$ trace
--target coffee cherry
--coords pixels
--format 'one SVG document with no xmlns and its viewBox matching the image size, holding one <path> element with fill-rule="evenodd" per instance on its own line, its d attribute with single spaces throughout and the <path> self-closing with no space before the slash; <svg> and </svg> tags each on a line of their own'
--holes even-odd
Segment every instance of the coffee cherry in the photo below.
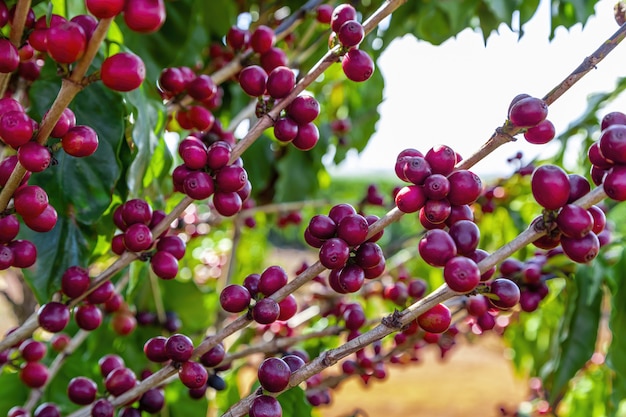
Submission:
<svg viewBox="0 0 626 417">
<path fill-rule="evenodd" d="M 175 334 L 169 337 L 165 345 L 165 350 L 167 355 L 170 360 L 177 362 L 184 362 L 188 361 L 193 353 L 193 343 L 190 338 L 182 334 Z"/>
<path fill-rule="evenodd" d="M 100 19 L 104 19 L 113 17 L 121 13 L 124 7 L 125 0 L 86 0 L 85 4 L 89 12 L 97 18 Z"/>
<path fill-rule="evenodd" d="M 402 187 L 395 197 L 395 203 L 399 210 L 405 213 L 411 213 L 419 211 L 423 207 L 426 202 L 426 197 L 423 188 L 420 186 L 413 185 Z"/>
<path fill-rule="evenodd" d="M 603 184 L 604 191 L 605 191 L 609 198 L 618 201 L 626 201 L 626 166 L 620 165 L 612 168 L 608 173 L 604 179 Z"/>
<path fill-rule="evenodd" d="M 138 408 L 130 407 L 125 407 L 119 412 L 118 417 L 141 417 L 142 413 L 141 412 Z"/>
<path fill-rule="evenodd" d="M 357 264 L 364 269 L 372 268 L 379 264 L 381 260 L 384 260 L 383 252 L 379 245 L 373 242 L 365 242 L 359 246 L 355 253 L 355 257 L 354 259 Z"/>
<path fill-rule="evenodd" d="M 584 236 L 579 238 L 571 238 L 566 236 L 562 236 L 560 242 L 564 253 L 572 260 L 579 263 L 587 263 L 593 260 L 597 255 L 599 251 L 600 245 L 599 239 L 595 233 L 589 233 Z"/>
<path fill-rule="evenodd" d="M 63 274 L 61 278 L 61 291 L 67 296 L 71 298 L 77 298 L 86 292 L 89 287 L 91 281 L 87 270 L 79 266 L 70 266 Z"/>
<path fill-rule="evenodd" d="M 115 287 L 111 281 L 106 281 L 101 284 L 90 293 L 87 298 L 88 302 L 92 304 L 100 304 L 104 303 L 108 301 L 112 298 L 115 293 Z"/>
<path fill-rule="evenodd" d="M 8 145 L 16 149 L 28 142 L 29 142 L 33 135 L 33 121 L 27 114 L 19 111 L 8 111 L 0 116 L 0 138 Z"/>
<path fill-rule="evenodd" d="M 451 321 L 451 313 L 448 307 L 443 304 L 438 304 L 427 311 L 418 316 L 417 321 L 420 327 L 427 332 L 439 334 L 445 332 L 449 328 Z"/>
<path fill-rule="evenodd" d="M 125 202 L 120 208 L 120 215 L 124 225 L 129 226 L 138 223 L 146 225 L 152 220 L 153 211 L 149 204 L 144 200 L 136 198 L 137 199 L 131 199 Z"/>
<path fill-rule="evenodd" d="M 17 48 L 7 39 L 0 39 L 0 73 L 11 73 L 17 70 L 20 60 Z"/>
<path fill-rule="evenodd" d="M 150 228 L 144 224 L 140 223 L 130 225 L 124 234 L 124 244 L 127 249 L 132 252 L 140 252 L 149 249 L 153 241 L 153 237 Z"/>
<path fill-rule="evenodd" d="M 58 406 L 53 403 L 48 402 L 40 404 L 34 411 L 33 417 L 61 417 L 61 412 Z"/>
<path fill-rule="evenodd" d="M 333 11 L 333 7 L 329 4 L 321 4 L 317 7 L 316 12 L 316 19 L 319 23 L 326 24 L 330 24 L 332 16 Z"/>
<path fill-rule="evenodd" d="M 282 267 L 274 265 L 267 268 L 261 273 L 258 285 L 258 291 L 264 295 L 269 296 L 276 292 L 287 284 L 288 278 L 286 271 Z"/>
<path fill-rule="evenodd" d="M 268 76 L 264 69 L 257 65 L 250 65 L 252 66 L 245 67 L 239 74 L 238 78 L 240 85 L 244 92 L 250 96 L 255 97 L 261 96 L 265 93 L 267 80 Z"/>
<path fill-rule="evenodd" d="M 348 244 L 341 238 L 330 238 L 323 243 L 320 249 L 319 255 L 320 261 L 325 268 L 332 269 L 339 269 L 345 266 L 350 254 L 350 249 Z"/>
<path fill-rule="evenodd" d="M 300 95 L 293 100 L 286 109 L 287 115 L 293 119 L 298 125 L 304 125 L 311 122 L 316 119 L 320 112 L 320 106 L 318 101 L 311 95 Z"/>
<path fill-rule="evenodd" d="M 356 20 L 357 16 L 356 9 L 352 5 L 348 4 L 341 4 L 333 9 L 330 22 L 331 28 L 334 32 L 339 32 L 341 27 L 346 21 L 351 20 Z"/>
<path fill-rule="evenodd" d="M 418 249 L 421 257 L 431 266 L 442 267 L 452 258 L 457 254 L 456 246 L 452 237 L 445 231 L 438 229 L 434 229 L 426 232 L 418 244 Z"/>
<path fill-rule="evenodd" d="M 61 142 L 64 151 L 68 154 L 75 157 L 86 157 L 92 155 L 97 150 L 99 142 L 97 133 L 91 128 L 87 126 L 74 126 L 69 129 L 66 134 L 63 135 Z"/>
<path fill-rule="evenodd" d="M 46 39 L 47 51 L 51 58 L 57 62 L 64 64 L 69 64 L 78 60 L 84 53 L 87 43 L 86 35 L 82 27 L 76 23 L 72 22 L 66 22 L 51 27 L 47 30 Z"/>
<path fill-rule="evenodd" d="M 49 332 L 54 333 L 60 332 L 66 327 L 69 322 L 70 316 L 69 308 L 64 304 L 57 302 L 48 302 L 40 307 L 38 311 L 38 322 L 40 327 Z"/>
<path fill-rule="evenodd" d="M 107 399 L 101 398 L 96 401 L 93 405 L 91 409 L 91 417 L 113 417 L 115 408 Z"/>
<path fill-rule="evenodd" d="M 296 313 L 298 308 L 297 300 L 293 294 L 290 294 L 277 304 L 279 304 L 280 314 L 277 320 L 282 321 L 286 321 L 293 317 Z"/>
<path fill-rule="evenodd" d="M 280 392 L 287 388 L 291 374 L 291 371 L 286 362 L 279 358 L 271 357 L 264 360 L 260 365 L 257 372 L 259 381 L 264 390 L 271 392 Z"/>
<path fill-rule="evenodd" d="M 426 160 L 422 157 L 418 156 L 414 156 L 412 157 L 406 157 L 402 158 L 403 164 L 402 171 L 403 169 L 403 178 L 416 185 L 422 185 L 424 182 L 432 173 L 430 166 Z"/>
<path fill-rule="evenodd" d="M 313 122 L 298 126 L 298 131 L 295 137 L 292 142 L 294 147 L 302 151 L 307 151 L 313 149 L 317 143 L 319 139 L 319 130 Z"/>
<path fill-rule="evenodd" d="M 531 178 L 531 191 L 536 201 L 543 207 L 549 210 L 555 210 L 567 204 L 570 192 L 569 178 L 565 171 L 560 167 L 553 165 L 544 165 L 535 169 Z"/>
<path fill-rule="evenodd" d="M 337 278 L 337 283 L 342 289 L 344 293 L 354 293 L 360 290 L 364 283 L 365 277 L 365 273 L 364 269 L 360 266 L 355 264 L 348 264 L 341 269 Z"/>
<path fill-rule="evenodd" d="M 278 66 L 271 71 L 268 76 L 266 86 L 268 94 L 275 99 L 285 98 L 295 86 L 295 74 L 291 69 L 285 66 Z"/>
<path fill-rule="evenodd" d="M 248 180 L 247 173 L 243 167 L 235 165 L 228 165 L 218 171 L 215 176 L 215 183 L 220 192 L 236 192 L 243 188 Z"/>
<path fill-rule="evenodd" d="M 425 179 L 423 183 L 423 190 L 426 197 L 431 200 L 439 200 L 444 199 L 448 195 L 450 188 L 450 183 L 448 179 L 444 175 L 440 174 L 432 174 Z"/>
<path fill-rule="evenodd" d="M 75 308 L 74 313 L 74 317 L 77 324 L 81 329 L 89 331 L 93 330 L 99 327 L 102 322 L 103 317 L 100 309 L 96 305 L 90 304 L 84 304 Z"/>
<path fill-rule="evenodd" d="M 588 210 L 573 204 L 567 204 L 562 208 L 557 216 L 556 221 L 558 227 L 562 234 L 570 238 L 578 239 L 583 237 L 590 232 L 593 227 L 594 222 L 592 216 Z"/>
<path fill-rule="evenodd" d="M 76 125 L 76 118 L 74 112 L 69 108 L 65 108 L 50 134 L 51 137 L 58 138 L 62 138 L 70 129 Z"/>
<path fill-rule="evenodd" d="M 590 162 L 595 166 L 599 168 L 606 169 L 610 169 L 614 165 L 614 161 L 612 161 L 605 157 L 600 151 L 599 142 L 595 142 L 588 148 L 587 156 Z"/>
<path fill-rule="evenodd" d="M 208 373 L 205 367 L 201 364 L 197 362 L 192 361 L 184 362 L 179 370 L 179 377 L 181 381 L 186 387 L 194 389 L 199 388 L 206 385 L 208 378 Z"/>
<path fill-rule="evenodd" d="M 128 391 L 137 385 L 137 380 L 136 376 L 131 369 L 124 367 L 119 367 L 110 372 L 106 377 L 105 382 L 105 388 L 110 394 L 117 397 Z"/>
<path fill-rule="evenodd" d="M 217 86 L 210 76 L 202 74 L 197 76 L 190 82 L 186 86 L 189 95 L 193 98 L 198 101 L 203 101 L 211 99 L 217 92 Z"/>
<path fill-rule="evenodd" d="M 183 182 L 183 191 L 190 197 L 196 200 L 203 200 L 214 194 L 215 187 L 213 178 L 207 173 L 203 171 L 196 171 L 194 172 L 190 172 L 185 178 Z"/>
<path fill-rule="evenodd" d="M 176 257 L 169 252 L 157 250 L 151 258 L 150 260 L 150 264 L 153 271 L 159 278 L 168 280 L 175 278 L 178 273 L 178 261 Z"/>
<path fill-rule="evenodd" d="M 45 356 L 47 352 L 47 348 L 45 344 L 41 342 L 30 339 L 22 343 L 19 348 L 20 354 L 23 359 L 28 362 L 36 362 L 42 360 Z"/>
<path fill-rule="evenodd" d="M 458 170 L 449 175 L 448 179 L 450 183 L 450 190 L 447 196 L 447 198 L 452 205 L 461 205 L 472 204 L 480 195 L 482 191 L 482 183 L 479 177 L 471 171 L 465 170 Z"/>
<path fill-rule="evenodd" d="M 424 157 L 428 163 L 433 174 L 439 174 L 445 176 L 449 175 L 453 170 L 456 163 L 457 156 L 453 149 L 445 145 L 436 145 L 428 151 Z"/>
<path fill-rule="evenodd" d="M 368 233 L 368 224 L 366 219 L 362 216 L 358 214 L 354 214 L 343 217 L 337 226 L 337 237 L 345 241 L 350 246 L 356 246 L 364 242 Z"/>
<path fill-rule="evenodd" d="M 497 308 L 504 310 L 509 309 L 516 305 L 519 301 L 520 293 L 519 287 L 511 280 L 504 278 L 498 278 L 491 283 L 490 289 L 490 293 L 496 296 L 496 298 L 488 298 L 490 303 Z"/>
<path fill-rule="evenodd" d="M 274 124 L 274 134 L 277 140 L 284 143 L 288 143 L 294 140 L 298 133 L 298 124 L 294 120 L 289 117 L 280 117 Z"/>
<path fill-rule="evenodd" d="M 352 205 L 344 203 L 340 203 L 342 204 L 337 204 L 332 207 L 329 211 L 328 217 L 337 225 L 345 216 L 356 214 L 356 210 Z"/>
<path fill-rule="evenodd" d="M 247 30 L 239 28 L 236 26 L 231 26 L 227 33 L 226 38 L 226 44 L 231 47 L 235 51 L 239 51 L 244 49 L 248 46 L 250 39 L 250 32 Z"/>
<path fill-rule="evenodd" d="M 250 406 L 249 413 L 249 417 L 282 417 L 282 408 L 279 402 L 274 397 L 265 395 L 262 395 L 255 397 Z"/>
<path fill-rule="evenodd" d="M 342 46 L 346 48 L 351 48 L 356 46 L 361 43 L 365 35 L 363 26 L 359 22 L 355 20 L 347 20 L 341 27 L 337 34 L 337 37 Z"/>
<path fill-rule="evenodd" d="M 157 243 L 156 247 L 158 251 L 163 251 L 171 253 L 175 258 L 179 260 L 183 258 L 185 254 L 186 246 L 185 242 L 181 238 L 176 235 L 162 236 Z"/>
<path fill-rule="evenodd" d="M 280 308 L 277 302 L 270 298 L 264 298 L 256 302 L 252 310 L 252 316 L 255 321 L 260 324 L 270 324 L 277 320 L 280 314 Z"/>
<path fill-rule="evenodd" d="M 98 387 L 94 381 L 86 377 L 79 376 L 71 379 L 67 388 L 67 393 L 70 400 L 76 404 L 83 405 L 91 404 L 95 399 Z"/>
<path fill-rule="evenodd" d="M 243 203 L 241 198 L 237 192 L 226 192 L 216 191 L 213 196 L 213 203 L 217 212 L 223 216 L 228 217 L 232 216 L 240 212 L 242 208 Z"/>
<path fill-rule="evenodd" d="M 454 241 L 458 253 L 465 256 L 468 256 L 475 251 L 478 245 L 480 237 L 480 230 L 474 222 L 467 220 L 461 220 L 451 225 L 448 232 Z"/>
<path fill-rule="evenodd" d="M 513 124 L 518 127 L 530 127 L 538 125 L 541 122 L 546 119 L 548 112 L 548 106 L 544 101 L 538 98 L 530 97 L 525 97 L 518 101 L 510 107 L 508 117 Z"/>
<path fill-rule="evenodd" d="M 98 364 L 100 373 L 104 379 L 114 370 L 119 368 L 123 368 L 125 365 L 124 360 L 120 356 L 113 354 L 108 354 L 98 359 Z"/>
<path fill-rule="evenodd" d="M 180 68 L 176 67 L 169 67 L 163 69 L 159 77 L 158 84 L 158 88 L 165 93 L 170 96 L 174 96 L 182 92 L 186 87 L 188 83 L 183 74 Z"/>
<path fill-rule="evenodd" d="M 608 113 L 604 116 L 601 122 L 601 130 L 603 131 L 609 127 L 613 125 L 626 125 L 626 114 L 617 111 Z"/>
<path fill-rule="evenodd" d="M 541 122 L 535 126 L 531 127 L 524 133 L 524 137 L 526 141 L 532 144 L 543 144 L 547 143 L 552 140 L 555 136 L 555 128 L 552 122 L 546 119 Z"/>
<path fill-rule="evenodd" d="M 53 206 L 49 205 L 44 208 L 44 209 L 39 215 L 32 217 L 27 217 L 23 216 L 23 221 L 31 230 L 42 233 L 47 232 L 53 229 L 56 224 L 57 218 L 58 216 L 56 211 Z"/>
<path fill-rule="evenodd" d="M 166 362 L 169 358 L 165 346 L 167 342 L 167 338 L 161 336 L 157 336 L 147 340 L 143 346 L 143 350 L 148 360 L 159 363 L 162 362 Z"/>
<path fill-rule="evenodd" d="M 39 388 L 45 385 L 46 381 L 48 380 L 49 372 L 47 367 L 43 364 L 39 362 L 27 362 L 22 365 L 19 374 L 19 378 L 27 387 L 32 388 Z"/>
<path fill-rule="evenodd" d="M 19 231 L 20 224 L 18 219 L 14 214 L 10 214 L 0 218 L 0 242 L 7 243 L 11 242 L 17 235 Z"/>
<path fill-rule="evenodd" d="M 218 141 L 209 146 L 207 150 L 207 159 L 206 166 L 213 170 L 218 170 L 226 166 L 230 158 L 231 154 L 231 147 L 227 143 L 222 141 Z"/>
<path fill-rule="evenodd" d="M 603 157 L 606 159 L 622 164 L 626 163 L 626 125 L 618 124 L 610 126 L 603 130 L 598 141 L 600 151 Z"/>
<path fill-rule="evenodd" d="M 605 229 L 606 223 L 606 216 L 604 213 L 604 211 L 594 204 L 593 206 L 589 207 L 588 211 L 592 216 L 594 220 L 592 230 L 595 234 L 599 234 Z"/>
<path fill-rule="evenodd" d="M 141 33 L 152 33 L 158 31 L 164 23 L 166 18 L 166 12 L 165 5 L 163 0 L 126 0 L 124 7 L 124 20 L 127 26 L 133 31 Z"/>
<path fill-rule="evenodd" d="M 362 50 L 353 48 L 342 58 L 342 69 L 347 78 L 356 82 L 361 82 L 365 81 L 371 77 L 374 71 L 374 62 L 367 52 Z"/>
<path fill-rule="evenodd" d="M 232 284 L 225 287 L 220 294 L 220 304 L 225 311 L 232 313 L 238 313 L 242 312 L 248 308 L 251 300 L 251 296 L 248 290 L 243 286 L 235 284 Z"/>
<path fill-rule="evenodd" d="M 146 74 L 145 65 L 140 57 L 131 53 L 121 52 L 114 55 L 107 57 L 104 61 L 101 68 L 101 79 L 104 85 L 115 91 L 126 92 L 131 91 L 139 87 L 145 78 Z M 138 2 L 151 1 L 153 0 L 133 0 Z"/>
<path fill-rule="evenodd" d="M 589 192 L 591 188 L 589 183 L 587 179 L 581 175 L 575 174 L 569 174 L 568 177 L 570 185 L 570 193 L 568 199 L 568 203 L 572 203 L 585 195 Z"/>
<path fill-rule="evenodd" d="M 250 45 L 255 52 L 262 54 L 270 50 L 270 49 L 274 44 L 276 40 L 275 34 L 273 30 L 267 26 L 263 25 L 259 25 L 252 33 L 250 39 Z"/>
<path fill-rule="evenodd" d="M 223 360 L 225 356 L 225 350 L 223 344 L 219 343 L 213 347 L 206 352 L 202 355 L 201 355 L 199 359 L 202 364 L 207 367 L 215 367 L 219 365 Z"/>
<path fill-rule="evenodd" d="M 155 414 L 159 412 L 163 407 L 165 403 L 165 398 L 164 393 L 162 388 L 152 388 L 146 391 L 141 397 L 139 401 L 139 409 L 146 412 L 151 414 Z"/>
<path fill-rule="evenodd" d="M 34 141 L 31 141 L 19 147 L 17 155 L 20 163 L 26 170 L 33 172 L 40 172 L 46 169 L 51 163 L 52 156 L 48 148 Z"/>
<path fill-rule="evenodd" d="M 477 286 L 481 279 L 481 275 L 477 265 L 472 259 L 462 256 L 456 256 L 447 261 L 444 267 L 444 279 L 449 288 L 454 291 L 462 293 L 466 293 L 471 291 Z"/>
</svg>

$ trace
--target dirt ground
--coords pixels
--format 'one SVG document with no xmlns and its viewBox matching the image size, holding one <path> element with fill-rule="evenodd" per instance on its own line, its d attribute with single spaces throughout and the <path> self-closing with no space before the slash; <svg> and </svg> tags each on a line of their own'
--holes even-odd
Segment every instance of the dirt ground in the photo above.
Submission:
<svg viewBox="0 0 626 417">
<path fill-rule="evenodd" d="M 372 381 L 366 386 L 358 379 L 352 379 L 339 387 L 333 394 L 333 401 L 331 405 L 320 409 L 322 417 L 341 417 L 354 416 L 356 409 L 361 411 L 360 417 L 465 417 L 470 416 L 493 417 L 502 415 L 499 410 L 502 405 L 509 410 L 515 410 L 518 404 L 526 399 L 528 394 L 527 381 L 515 375 L 509 361 L 505 358 L 503 346 L 497 336 L 482 335 L 480 343 L 456 345 L 443 362 L 439 359 L 437 349 L 425 349 L 419 363 L 391 367 L 388 378 L 383 381 Z"/>
</svg>

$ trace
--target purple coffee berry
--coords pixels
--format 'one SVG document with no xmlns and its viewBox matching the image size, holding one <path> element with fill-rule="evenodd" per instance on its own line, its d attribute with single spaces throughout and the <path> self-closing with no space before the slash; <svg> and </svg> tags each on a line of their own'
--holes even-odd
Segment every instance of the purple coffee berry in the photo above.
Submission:
<svg viewBox="0 0 626 417">
<path fill-rule="evenodd" d="M 252 310 L 252 316 L 255 321 L 260 324 L 268 324 L 272 323 L 277 320 L 280 314 L 280 308 L 277 302 L 270 298 L 264 298 L 256 302 Z"/>
<path fill-rule="evenodd" d="M 342 238 L 330 238 L 324 242 L 320 248 L 319 256 L 321 264 L 328 269 L 339 269 L 345 266 L 350 254 L 350 247 Z"/>
<path fill-rule="evenodd" d="M 251 296 L 248 290 L 243 286 L 235 284 L 232 284 L 225 287 L 220 294 L 220 304 L 225 311 L 233 313 L 238 313 L 242 312 L 248 308 L 251 300 Z"/>
<path fill-rule="evenodd" d="M 424 260 L 427 263 L 432 266 L 443 267 L 452 258 L 457 254 L 456 246 L 452 237 L 445 231 L 438 229 L 434 229 L 426 232 L 418 244 L 418 248 L 420 255 Z"/>
<path fill-rule="evenodd" d="M 137 384 L 137 380 L 136 376 L 131 369 L 125 367 L 121 367 L 113 370 L 106 376 L 105 385 L 106 390 L 113 396 L 119 396 L 133 388 Z"/>
<path fill-rule="evenodd" d="M 462 256 L 456 256 L 447 261 L 444 267 L 444 279 L 449 288 L 454 291 L 461 293 L 466 293 L 471 291 L 477 286 L 480 281 L 481 274 L 475 262 L 469 258 Z"/>
<path fill-rule="evenodd" d="M 245 93 L 253 97 L 257 97 L 261 96 L 265 93 L 267 80 L 267 74 L 261 66 L 256 65 L 252 65 L 243 69 L 239 74 L 238 79 L 241 86 Z"/>
<path fill-rule="evenodd" d="M 208 378 L 208 373 L 205 367 L 201 364 L 197 362 L 192 361 L 188 361 L 183 363 L 180 369 L 178 374 L 181 381 L 185 386 L 192 389 L 196 389 L 206 385 Z"/>
<path fill-rule="evenodd" d="M 169 359 L 176 362 L 184 362 L 188 361 L 193 353 L 193 343 L 189 337 L 185 335 L 181 334 L 174 334 L 168 338 L 165 347 L 166 353 Z"/>
<path fill-rule="evenodd" d="M 279 358 L 271 357 L 264 360 L 260 365 L 258 369 L 258 378 L 260 383 L 264 390 L 274 393 L 276 392 L 280 392 L 286 389 L 289 384 L 289 380 L 291 375 L 291 371 L 287 363 Z"/>
<path fill-rule="evenodd" d="M 374 72 L 374 61 L 367 52 L 359 49 L 353 48 L 343 57 L 342 66 L 343 71 L 347 78 L 356 82 L 362 82 L 368 80 Z"/>
<path fill-rule="evenodd" d="M 296 81 L 294 72 L 289 67 L 283 66 L 278 66 L 269 73 L 266 86 L 268 94 L 273 98 L 278 99 L 286 97 L 294 87 Z"/>
<path fill-rule="evenodd" d="M 569 198 L 570 188 L 569 177 L 563 169 L 554 165 L 543 165 L 535 169 L 531 178 L 531 191 L 536 201 L 543 207 L 549 210 L 555 210 L 566 205 Z"/>
<path fill-rule="evenodd" d="M 89 304 L 84 304 L 77 306 L 74 310 L 74 318 L 77 324 L 81 329 L 89 331 L 93 330 L 97 328 L 101 325 L 103 318 L 102 312 L 97 305 Z"/>
<path fill-rule="evenodd" d="M 98 364 L 100 372 L 103 378 L 107 377 L 109 373 L 118 368 L 124 368 L 125 364 L 124 360 L 119 356 L 115 354 L 108 354 L 98 359 Z"/>
<path fill-rule="evenodd" d="M 63 293 L 70 298 L 77 298 L 86 292 L 89 287 L 91 281 L 87 270 L 79 266 L 70 266 L 63 274 L 61 278 L 61 288 Z"/>
<path fill-rule="evenodd" d="M 69 322 L 70 316 L 69 308 L 64 304 L 52 301 L 42 305 L 38 311 L 38 322 L 40 327 L 49 332 L 54 333 L 60 332 L 66 327 Z"/>
<path fill-rule="evenodd" d="M 531 97 L 525 97 L 518 101 L 510 107 L 508 116 L 510 121 L 517 127 L 530 127 L 538 125 L 541 122 L 546 119 L 548 112 L 548 106 L 542 99 Z"/>
<path fill-rule="evenodd" d="M 79 376 L 71 379 L 67 388 L 67 393 L 70 400 L 74 403 L 80 405 L 84 405 L 91 404 L 95 400 L 98 388 L 96 383 L 92 380 L 86 377 Z"/>
<path fill-rule="evenodd" d="M 504 278 L 499 278 L 491 282 L 490 293 L 494 295 L 494 298 L 488 298 L 491 304 L 499 309 L 506 310 L 511 308 L 519 302 L 520 290 L 518 286 L 511 280 Z"/>
<path fill-rule="evenodd" d="M 273 265 L 267 268 L 261 273 L 258 285 L 258 291 L 264 295 L 267 296 L 271 295 L 283 287 L 287 284 L 288 278 L 286 271 L 280 266 Z"/>
</svg>

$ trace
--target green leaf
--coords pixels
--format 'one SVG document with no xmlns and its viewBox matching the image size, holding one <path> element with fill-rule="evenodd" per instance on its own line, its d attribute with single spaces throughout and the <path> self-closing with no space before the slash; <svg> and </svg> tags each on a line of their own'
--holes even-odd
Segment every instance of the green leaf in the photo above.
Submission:
<svg viewBox="0 0 626 417">
<path fill-rule="evenodd" d="M 50 231 L 46 233 L 36 233 L 25 227 L 21 227 L 20 237 L 32 241 L 37 248 L 37 260 L 34 266 L 23 270 L 25 278 L 40 304 L 49 300 L 52 294 L 60 289 L 60 281 L 62 273 L 70 266 L 77 265 L 85 267 L 88 259 L 92 243 L 96 243 L 94 237 L 81 228 L 73 219 L 63 216 L 59 216 L 56 226 Z"/>
<path fill-rule="evenodd" d="M 611 287 L 611 313 L 609 322 L 609 326 L 612 334 L 612 341 L 607 354 L 606 364 L 613 372 L 612 378 L 611 415 L 618 415 L 620 404 L 626 397 L 626 304 L 624 300 L 626 296 L 626 278 L 623 273 L 626 267 L 626 252 L 622 252 L 620 260 L 614 267 L 615 272 L 612 276 L 613 280 Z"/>
<path fill-rule="evenodd" d="M 546 385 L 550 393 L 549 401 L 553 404 L 561 398 L 568 386 L 569 382 L 594 354 L 601 312 L 602 291 L 593 288 L 599 280 L 592 278 L 596 271 L 603 271 L 598 267 L 581 266 L 576 273 L 573 283 L 568 283 L 568 303 L 562 328 L 560 329 L 558 345 L 560 350 L 557 364 L 552 375 L 547 378 Z"/>
<path fill-rule="evenodd" d="M 314 152 L 318 145 L 313 150 L 306 152 L 301 151 L 291 146 L 287 148 L 285 156 L 280 159 L 276 164 L 276 166 L 279 176 L 276 186 L 276 195 L 274 201 L 280 202 L 304 200 L 313 195 L 317 187 L 317 171 L 320 164 L 320 160 Z"/>
<path fill-rule="evenodd" d="M 310 403 L 306 399 L 305 391 L 299 387 L 294 387 L 280 394 L 277 398 L 281 405 L 284 416 L 297 417 L 311 417 L 312 415 L 313 408 Z"/>
<path fill-rule="evenodd" d="M 0 395 L 0 415 L 8 415 L 8 411 L 17 404 L 23 404 L 28 397 L 29 390 L 27 388 L 18 378 L 18 374 L 8 366 L 4 366 L 0 371 L 0 387 L 2 387 L 2 395 Z"/>
</svg>

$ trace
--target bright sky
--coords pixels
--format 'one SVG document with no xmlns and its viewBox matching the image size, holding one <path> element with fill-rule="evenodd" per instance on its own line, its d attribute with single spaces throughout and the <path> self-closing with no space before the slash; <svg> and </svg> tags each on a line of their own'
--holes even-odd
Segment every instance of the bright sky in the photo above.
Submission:
<svg viewBox="0 0 626 417">
<path fill-rule="evenodd" d="M 549 1 L 542 0 L 538 11 L 531 21 L 524 26 L 525 35 L 519 42 L 516 34 L 502 24 L 498 34 L 492 34 L 485 48 L 481 33 L 466 30 L 441 46 L 434 46 L 410 36 L 406 36 L 392 43 L 382 55 L 377 70 L 382 71 L 386 79 L 385 98 L 380 108 L 381 116 L 376 133 L 360 156 L 354 153 L 334 172 L 351 174 L 375 171 L 392 174 L 396 156 L 403 148 L 412 147 L 425 152 L 432 146 L 439 143 L 451 146 L 464 157 L 472 154 L 504 120 L 510 100 L 520 92 L 541 97 L 562 80 L 604 41 L 618 29 L 613 17 L 614 0 L 600 0 L 596 7 L 596 15 L 590 19 L 584 29 L 578 24 L 568 31 L 559 28 L 553 41 L 549 43 Z M 617 76 L 626 76 L 626 41 L 599 64 L 597 69 L 588 74 L 550 107 L 548 118 L 554 123 L 558 133 L 579 116 L 586 107 L 586 97 L 593 92 L 609 91 L 614 87 Z M 505 145 L 473 168 L 478 175 L 508 175 L 513 169 L 505 160 L 521 149 L 527 159 L 540 154 L 548 156 L 555 152 L 555 145 L 529 145 L 522 137 L 516 142 Z M 626 96 L 622 97 L 602 114 L 615 110 L 626 111 Z"/>
</svg>

